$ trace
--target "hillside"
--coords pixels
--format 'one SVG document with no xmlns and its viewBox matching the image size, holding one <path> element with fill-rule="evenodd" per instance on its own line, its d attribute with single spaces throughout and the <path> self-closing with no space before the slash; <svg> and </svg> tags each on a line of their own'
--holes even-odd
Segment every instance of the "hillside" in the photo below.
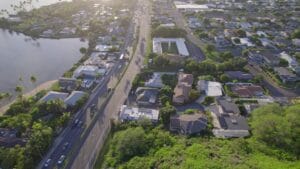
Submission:
<svg viewBox="0 0 300 169">
<path fill-rule="evenodd" d="M 243 139 L 218 139 L 208 135 L 196 137 L 186 137 L 171 134 L 161 126 L 153 127 L 146 120 L 135 123 L 127 124 L 118 124 L 115 129 L 115 132 L 109 142 L 109 148 L 104 158 L 101 168 L 143 169 L 153 168 L 166 169 L 172 168 L 193 169 L 219 169 L 233 169 L 251 169 L 300 169 L 299 155 L 300 119 L 300 104 L 282 108 L 278 104 L 273 104 L 257 109 L 249 120 L 251 125 L 253 135 L 249 138 Z"/>
</svg>

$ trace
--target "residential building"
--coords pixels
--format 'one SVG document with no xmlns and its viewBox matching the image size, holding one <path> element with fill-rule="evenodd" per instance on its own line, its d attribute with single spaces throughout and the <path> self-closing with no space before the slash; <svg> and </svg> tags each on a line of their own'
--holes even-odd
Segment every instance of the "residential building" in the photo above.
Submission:
<svg viewBox="0 0 300 169">
<path fill-rule="evenodd" d="M 207 125 L 207 117 L 202 113 L 198 113 L 194 114 L 187 114 L 171 116 L 170 121 L 170 131 L 178 133 L 185 135 L 191 135 L 198 134 L 202 131 L 206 129 Z"/>
<path fill-rule="evenodd" d="M 222 88 L 222 84 L 218 82 L 208 81 L 203 80 L 199 80 L 197 84 L 197 89 L 201 92 L 205 91 L 206 96 L 210 96 L 215 97 L 221 96 L 223 95 Z"/>
<path fill-rule="evenodd" d="M 72 78 L 66 78 L 62 77 L 60 78 L 59 78 L 58 82 L 61 90 L 64 91 L 72 91 L 77 89 L 79 85 L 78 81 L 76 80 L 78 79 Z"/>
<path fill-rule="evenodd" d="M 148 106 L 155 105 L 157 103 L 158 93 L 159 95 L 159 90 L 156 88 L 139 87 L 139 89 L 138 87 L 135 93 L 137 97 L 136 100 L 136 101 L 139 106 Z"/>
<path fill-rule="evenodd" d="M 214 125 L 213 133 L 216 137 L 221 138 L 235 138 L 246 137 L 250 135 L 249 131 L 250 129 L 247 123 L 247 121 L 245 117 L 238 115 L 226 115 L 222 114 L 222 115 L 215 117 L 217 116 L 213 115 L 214 124 L 218 124 L 216 125 Z"/>
<path fill-rule="evenodd" d="M 17 133 L 18 131 L 14 129 L 2 128 L 0 128 L 0 146 L 3 147 L 9 148 L 11 147 L 15 147 L 16 145 L 25 146 L 26 142 L 26 141 L 27 140 L 20 138 L 17 137 Z"/>
<path fill-rule="evenodd" d="M 136 121 L 145 118 L 150 120 L 154 123 L 157 123 L 159 118 L 159 111 L 155 109 L 140 108 L 136 107 L 129 107 L 125 105 L 124 104 L 121 108 L 120 113 L 120 117 L 119 115 L 120 120 L 124 122 L 127 121 Z"/>
<path fill-rule="evenodd" d="M 218 48 L 224 48 L 231 47 L 232 46 L 231 42 L 226 39 L 224 38 L 226 37 L 220 36 L 216 36 L 215 38 L 214 36 L 214 40 L 216 44 L 217 49 Z"/>
<path fill-rule="evenodd" d="M 185 39 L 183 38 L 153 38 L 153 52 L 158 54 L 167 53 L 168 53 L 168 51 L 172 50 L 176 51 L 176 53 L 174 53 L 184 57 L 189 56 L 189 53 L 185 43 Z M 175 44 L 175 46 L 172 46 L 172 44 Z M 164 49 L 163 45 L 166 46 Z M 178 48 L 176 49 L 171 49 L 173 48 Z M 166 48 L 168 49 L 165 49 Z"/>
<path fill-rule="evenodd" d="M 67 98 L 69 94 L 67 93 L 57 92 L 53 91 L 49 91 L 45 96 L 40 99 L 40 102 L 46 102 L 54 100 L 59 100 L 63 101 Z"/>
<path fill-rule="evenodd" d="M 299 81 L 299 77 L 295 74 L 287 69 L 288 68 L 282 67 L 275 67 L 274 70 L 278 75 L 284 84 L 285 83 L 294 82 Z"/>
<path fill-rule="evenodd" d="M 240 114 L 240 111 L 237 105 L 227 98 L 218 98 L 217 100 L 216 98 L 217 104 L 218 109 L 221 114 Z"/>
<path fill-rule="evenodd" d="M 232 92 L 240 97 L 246 97 L 246 98 L 262 96 L 264 95 L 264 91 L 262 87 L 260 86 L 247 83 L 232 83 L 234 84 L 230 84 Z"/>
<path fill-rule="evenodd" d="M 287 61 L 289 65 L 289 68 L 296 72 L 298 74 L 300 74 L 300 67 L 298 61 L 296 59 L 285 52 L 283 52 L 279 54 L 279 57 Z"/>
<path fill-rule="evenodd" d="M 190 74 L 179 73 L 178 78 L 178 83 L 175 88 L 174 91 L 173 102 L 176 104 L 183 104 L 189 100 L 189 95 L 192 88 L 193 80 L 193 76 L 194 75 Z"/>
<path fill-rule="evenodd" d="M 272 51 L 262 51 L 260 52 L 263 57 L 264 64 L 268 66 L 273 67 L 278 65 L 280 60 L 279 59 L 277 56 L 277 53 Z"/>
<path fill-rule="evenodd" d="M 253 76 L 250 74 L 245 72 L 239 71 L 225 71 L 225 73 L 230 79 L 237 80 L 247 81 L 253 79 Z"/>
<path fill-rule="evenodd" d="M 80 91 L 73 91 L 64 101 L 66 105 L 71 106 L 75 106 L 80 99 L 84 98 L 85 95 L 86 97 L 87 93 Z"/>
<path fill-rule="evenodd" d="M 149 78 L 149 80 L 145 82 L 145 87 L 158 88 L 162 88 L 164 85 L 161 78 L 164 74 L 170 75 L 174 75 L 175 73 L 158 72 L 154 72 L 151 78 L 150 80 Z"/>
<path fill-rule="evenodd" d="M 73 78 L 77 78 L 81 76 L 96 78 L 98 76 L 102 75 L 106 73 L 106 69 L 102 68 L 101 69 L 96 66 L 87 65 L 83 66 L 79 66 L 74 72 Z"/>
</svg>

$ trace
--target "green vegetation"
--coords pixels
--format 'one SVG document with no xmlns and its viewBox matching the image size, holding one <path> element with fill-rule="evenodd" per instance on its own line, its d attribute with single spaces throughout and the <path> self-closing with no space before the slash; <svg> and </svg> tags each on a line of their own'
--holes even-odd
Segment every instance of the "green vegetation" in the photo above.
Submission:
<svg viewBox="0 0 300 169">
<path fill-rule="evenodd" d="M 175 42 L 171 42 L 173 43 L 168 44 L 170 43 L 161 43 L 162 48 L 162 52 L 164 53 L 177 54 L 178 54 L 178 51 L 177 46 Z"/>
<path fill-rule="evenodd" d="M 253 114 L 250 120 L 253 136 L 246 139 L 235 139 L 229 140 L 219 139 L 207 136 L 195 137 L 188 138 L 180 136 L 173 135 L 166 131 L 160 126 L 154 128 L 142 126 L 139 123 L 123 124 L 117 127 L 110 143 L 110 147 L 104 158 L 104 161 L 101 168 L 139 169 L 161 168 L 166 169 L 172 168 L 179 169 L 205 169 L 254 169 L 281 169 L 285 168 L 292 169 L 298 169 L 300 165 L 299 156 L 299 135 L 299 122 L 300 118 L 299 114 L 300 108 L 300 104 L 287 107 L 283 107 L 273 104 L 257 109 Z"/>
<path fill-rule="evenodd" d="M 177 28 L 170 28 L 162 27 L 159 27 L 155 28 L 152 32 L 152 37 L 156 37 L 173 38 L 177 38 L 182 37 L 182 38 L 186 36 L 186 32 L 184 30 Z"/>
<path fill-rule="evenodd" d="M 300 38 L 300 29 L 295 29 L 297 30 L 294 30 L 293 35 L 292 33 L 292 38 Z"/>
<path fill-rule="evenodd" d="M 58 132 L 61 127 L 65 126 L 68 121 L 70 117 L 70 113 L 65 112 L 66 108 L 63 102 L 58 100 L 54 101 L 50 101 L 46 103 L 37 102 L 45 93 L 44 91 L 39 93 L 34 97 L 28 98 L 19 97 L 17 101 L 11 105 L 4 116 L 0 120 L 0 128 L 9 128 L 18 130 L 17 136 L 19 137 L 29 139 L 25 147 L 21 147 L 17 146 L 13 148 L 0 148 L 0 164 L 2 168 L 20 168 L 29 169 L 33 168 L 46 152 L 51 144 L 54 135 Z"/>
</svg>

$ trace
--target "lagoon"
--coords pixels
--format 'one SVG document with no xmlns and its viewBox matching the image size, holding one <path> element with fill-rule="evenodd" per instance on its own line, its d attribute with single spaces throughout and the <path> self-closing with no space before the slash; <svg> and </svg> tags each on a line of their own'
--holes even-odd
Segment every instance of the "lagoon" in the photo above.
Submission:
<svg viewBox="0 0 300 169">
<path fill-rule="evenodd" d="M 80 47 L 87 47 L 87 42 L 81 42 L 79 38 L 63 39 L 40 39 L 34 40 L 28 36 L 0 29 L 0 92 L 14 92 L 16 85 L 21 85 L 25 87 L 25 91 L 31 91 L 35 86 L 47 81 L 57 79 L 75 63 L 80 59 L 81 55 L 79 51 Z M 36 85 L 31 84 L 30 78 L 33 74 L 37 79 Z M 22 80 L 20 81 L 20 76 Z"/>
</svg>

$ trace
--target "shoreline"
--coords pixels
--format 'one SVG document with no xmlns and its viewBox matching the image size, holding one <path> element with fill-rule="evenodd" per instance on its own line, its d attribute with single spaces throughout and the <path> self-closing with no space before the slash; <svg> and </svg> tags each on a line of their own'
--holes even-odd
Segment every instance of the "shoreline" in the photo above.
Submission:
<svg viewBox="0 0 300 169">
<path fill-rule="evenodd" d="M 57 82 L 59 80 L 49 80 L 51 81 L 47 81 L 37 86 L 37 87 L 30 91 L 25 93 L 25 94 L 22 95 L 26 98 L 36 95 L 39 92 L 43 90 L 47 90 L 51 88 L 53 84 Z M 14 98 L 14 99 L 5 105 L 1 106 L 0 109 L 0 116 L 3 116 L 5 112 L 9 109 L 10 105 L 14 103 L 16 100 L 16 98 Z"/>
</svg>

